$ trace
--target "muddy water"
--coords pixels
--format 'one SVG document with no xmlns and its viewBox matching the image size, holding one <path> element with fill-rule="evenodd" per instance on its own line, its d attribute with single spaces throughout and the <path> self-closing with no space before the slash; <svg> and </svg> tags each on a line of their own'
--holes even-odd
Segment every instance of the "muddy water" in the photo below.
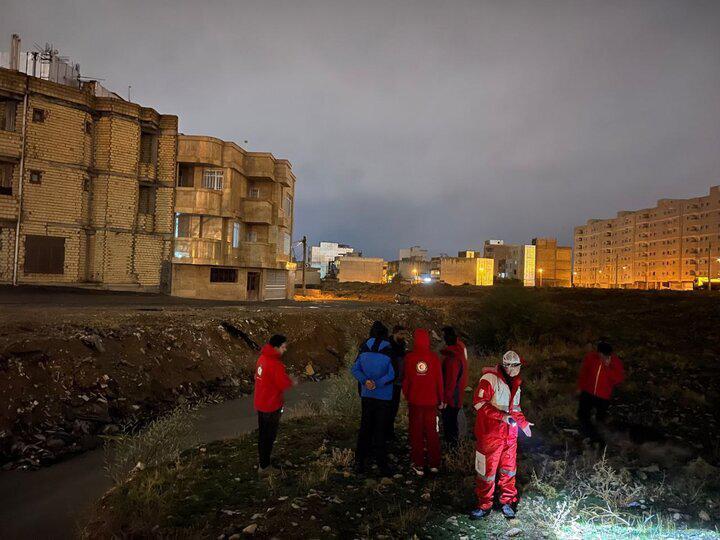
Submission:
<svg viewBox="0 0 720 540">
<path fill-rule="evenodd" d="M 9 539 L 43 538 L 62 539 L 76 537 L 77 524 L 87 512 L 90 507 L 112 484 L 103 469 L 103 450 L 95 450 L 58 464 L 32 472 L 20 471 L 0 472 L 0 538 Z M 201 441 L 205 442 L 234 437 L 256 428 L 256 418 L 252 404 L 252 395 L 238 399 L 211 405 L 202 410 L 196 422 Z M 315 383 L 306 383 L 289 391 L 287 397 L 287 405 L 306 400 L 318 400 L 323 394 L 327 381 Z M 247 459 L 255 459 L 254 454 Z"/>
</svg>

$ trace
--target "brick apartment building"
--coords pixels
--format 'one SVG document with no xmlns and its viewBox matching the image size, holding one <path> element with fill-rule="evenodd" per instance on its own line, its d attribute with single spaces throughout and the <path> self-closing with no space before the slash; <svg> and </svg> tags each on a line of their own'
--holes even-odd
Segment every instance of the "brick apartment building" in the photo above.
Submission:
<svg viewBox="0 0 720 540">
<path fill-rule="evenodd" d="M 533 238 L 532 243 L 535 247 L 535 283 L 537 286 L 560 287 L 572 287 L 572 248 L 565 246 L 558 246 L 556 238 Z"/>
<path fill-rule="evenodd" d="M 175 242 L 173 261 L 172 294 L 177 296 L 234 300 L 266 300 L 292 297 L 294 285 L 294 263 L 290 263 L 295 178 L 288 161 L 275 158 L 272 154 L 248 152 L 233 143 L 210 137 L 180 135 L 178 142 L 179 173 L 176 191 Z"/>
<path fill-rule="evenodd" d="M 614 219 L 591 219 L 584 225 L 576 227 L 574 233 L 575 260 L 574 269 L 575 284 L 582 287 L 660 289 L 692 289 L 695 284 L 706 284 L 709 276 L 716 282 L 720 275 L 720 186 L 710 187 L 709 195 L 687 199 L 660 199 L 655 207 L 634 211 L 620 211 Z"/>
<path fill-rule="evenodd" d="M 94 82 L 80 83 L 78 78 L 59 83 L 28 75 L 18 70 L 0 68 L 0 283 L 69 284 L 118 289 L 159 290 L 169 279 L 173 229 L 173 213 L 178 119 L 121 99 Z"/>
</svg>

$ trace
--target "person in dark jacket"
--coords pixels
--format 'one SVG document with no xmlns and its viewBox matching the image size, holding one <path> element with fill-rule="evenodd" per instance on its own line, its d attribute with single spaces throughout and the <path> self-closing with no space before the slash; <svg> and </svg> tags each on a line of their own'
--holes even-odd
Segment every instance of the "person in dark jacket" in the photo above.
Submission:
<svg viewBox="0 0 720 540">
<path fill-rule="evenodd" d="M 289 377 L 281 358 L 287 349 L 287 338 L 282 335 L 273 335 L 267 344 L 263 347 L 255 368 L 254 407 L 258 415 L 258 445 L 259 463 L 258 472 L 262 477 L 272 471 L 270 464 L 271 454 L 278 430 L 284 402 L 284 392 L 296 383 Z"/>
<path fill-rule="evenodd" d="M 401 398 L 403 374 L 404 359 L 406 352 L 408 332 L 405 327 L 398 325 L 394 326 L 389 340 L 391 347 L 391 361 L 395 375 L 395 379 L 393 385 L 393 393 L 388 421 L 387 432 L 387 438 L 389 442 L 395 441 L 395 422 L 399 408 Z"/>
<path fill-rule="evenodd" d="M 606 418 L 613 389 L 624 380 L 624 370 L 622 362 L 613 352 L 612 346 L 602 339 L 597 346 L 597 351 L 588 353 L 585 357 L 580 372 L 578 382 L 578 394 L 579 400 L 578 417 L 582 433 L 594 443 L 604 444 L 603 438 L 592 419 L 592 415 L 594 410 L 597 423 L 603 424 Z"/>
<path fill-rule="evenodd" d="M 361 385 L 361 419 L 357 442 L 355 470 L 359 474 L 363 474 L 366 468 L 368 455 L 372 448 L 376 462 L 384 476 L 390 473 L 387 462 L 386 433 L 393 392 L 393 383 L 395 376 L 391 360 L 391 346 L 387 338 L 387 328 L 377 321 L 372 325 L 369 339 L 365 343 L 351 369 L 353 375 Z"/>
<path fill-rule="evenodd" d="M 454 328 L 449 326 L 443 328 L 443 335 L 446 347 L 441 351 L 442 359 L 444 390 L 444 401 L 446 405 L 442 412 L 444 439 L 449 446 L 457 446 L 459 437 L 458 426 L 458 415 L 463 405 L 463 399 L 468 377 L 467 352 L 465 345 L 458 337 Z"/>
</svg>

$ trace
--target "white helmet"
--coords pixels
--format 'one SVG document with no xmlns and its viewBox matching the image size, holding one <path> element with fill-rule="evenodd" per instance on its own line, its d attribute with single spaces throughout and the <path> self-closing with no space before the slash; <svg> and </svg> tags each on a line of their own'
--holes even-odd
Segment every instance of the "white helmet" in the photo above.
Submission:
<svg viewBox="0 0 720 540">
<path fill-rule="evenodd" d="M 503 355 L 502 359 L 502 363 L 504 367 L 517 367 L 521 365 L 521 360 L 519 356 L 515 351 L 509 350 Z"/>
</svg>

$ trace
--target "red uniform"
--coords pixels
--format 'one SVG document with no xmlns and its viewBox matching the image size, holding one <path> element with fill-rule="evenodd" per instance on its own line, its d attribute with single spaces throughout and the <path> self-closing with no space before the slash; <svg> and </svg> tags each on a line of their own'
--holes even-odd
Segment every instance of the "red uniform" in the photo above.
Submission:
<svg viewBox="0 0 720 540">
<path fill-rule="evenodd" d="M 440 464 L 440 444 L 438 430 L 437 406 L 443 401 L 443 385 L 441 365 L 438 356 L 430 350 L 430 340 L 428 332 L 422 328 L 414 331 L 414 347 L 405 357 L 405 368 L 403 382 L 403 393 L 408 401 L 409 409 L 409 431 L 411 446 L 411 461 L 418 467 L 423 467 L 425 463 L 425 449 L 427 445 L 428 459 L 428 466 L 432 468 L 438 468 Z"/>
<path fill-rule="evenodd" d="M 484 369 L 473 400 L 477 415 L 475 426 L 476 446 L 476 455 L 475 466 L 477 474 L 476 491 L 479 509 L 488 509 L 492 507 L 496 476 L 499 472 L 500 504 L 512 504 L 517 502 L 517 491 L 515 484 L 518 428 L 523 429 L 529 425 L 520 408 L 520 392 L 521 380 L 519 376 L 513 378 L 507 384 L 501 365 Z M 503 419 L 505 415 L 510 415 L 518 424 L 511 426 Z"/>
<path fill-rule="evenodd" d="M 266 344 L 261 351 L 261 355 L 256 363 L 255 376 L 254 405 L 256 410 L 262 412 L 274 412 L 282 408 L 284 403 L 283 396 L 284 391 L 293 385 L 281 360 L 281 355 L 273 346 Z"/>
<path fill-rule="evenodd" d="M 461 408 L 465 389 L 467 385 L 468 374 L 467 361 L 467 351 L 465 346 L 459 339 L 456 344 L 448 346 L 441 351 L 443 358 L 444 401 L 450 407 Z"/>
<path fill-rule="evenodd" d="M 614 387 L 624 381 L 624 370 L 623 365 L 619 358 L 615 355 L 611 355 L 610 364 L 606 366 L 598 352 L 589 352 L 585 357 L 581 368 L 578 383 L 578 390 L 582 391 L 606 400 L 610 399 Z"/>
</svg>

